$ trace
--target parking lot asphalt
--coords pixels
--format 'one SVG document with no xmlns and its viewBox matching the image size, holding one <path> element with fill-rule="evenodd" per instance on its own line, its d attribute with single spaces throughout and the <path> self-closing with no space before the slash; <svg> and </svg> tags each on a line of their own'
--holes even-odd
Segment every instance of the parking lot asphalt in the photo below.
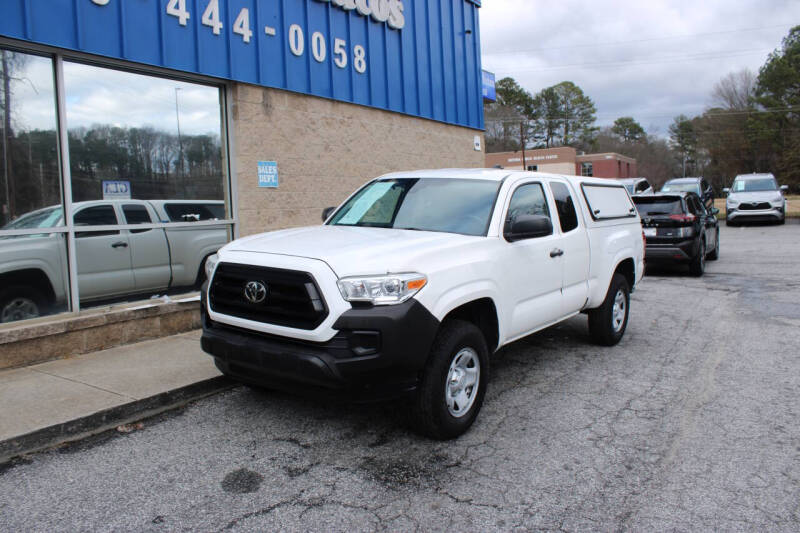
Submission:
<svg viewBox="0 0 800 533">
<path fill-rule="evenodd" d="M 456 441 L 435 443 L 408 432 L 397 405 L 356 406 L 328 404 L 242 386 L 148 421 L 129 433 L 115 432 L 19 460 L 0 469 L 0 531 L 108 530 L 445 530 L 742 530 L 799 531 L 800 522 L 800 224 L 780 226 L 722 228 L 720 261 L 709 262 L 705 277 L 693 278 L 678 268 L 651 269 L 632 299 L 630 322 L 624 339 L 617 347 L 601 348 L 589 343 L 585 316 L 577 317 L 507 347 L 495 356 L 486 402 L 473 430 Z"/>
</svg>

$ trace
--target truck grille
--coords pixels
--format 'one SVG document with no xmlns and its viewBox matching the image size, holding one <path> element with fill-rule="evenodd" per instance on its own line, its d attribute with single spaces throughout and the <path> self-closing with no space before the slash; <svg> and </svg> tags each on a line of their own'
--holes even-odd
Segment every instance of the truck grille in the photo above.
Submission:
<svg viewBox="0 0 800 533">
<path fill-rule="evenodd" d="M 742 210 L 765 210 L 771 208 L 771 204 L 767 202 L 759 202 L 757 203 L 744 203 L 740 204 L 739 209 Z"/>
<path fill-rule="evenodd" d="M 327 307 L 313 278 L 310 273 L 256 266 L 221 263 L 216 270 L 209 289 L 210 308 L 218 313 L 260 322 L 307 330 L 312 330 L 324 321 L 328 314 Z M 267 289 L 263 301 L 260 294 L 248 301 L 245 289 L 249 282 L 259 282 Z"/>
</svg>

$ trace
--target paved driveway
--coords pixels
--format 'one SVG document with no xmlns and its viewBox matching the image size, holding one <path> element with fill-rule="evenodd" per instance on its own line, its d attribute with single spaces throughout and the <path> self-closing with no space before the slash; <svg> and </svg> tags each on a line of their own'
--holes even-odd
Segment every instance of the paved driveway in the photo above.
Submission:
<svg viewBox="0 0 800 533">
<path fill-rule="evenodd" d="M 583 316 L 508 346 L 494 360 L 488 397 L 477 423 L 468 434 L 454 442 L 431 442 L 406 432 L 397 406 L 333 406 L 240 387 L 152 421 L 131 434 L 114 434 L 29 458 L 0 472 L 0 530 L 328 530 L 509 530 L 513 529 L 582 530 L 744 530 L 799 531 L 800 520 L 800 224 L 781 226 L 722 228 L 721 260 L 709 263 L 706 277 L 693 279 L 678 269 L 651 270 L 633 299 L 629 330 L 619 347 L 601 349 L 589 343 Z"/>
</svg>

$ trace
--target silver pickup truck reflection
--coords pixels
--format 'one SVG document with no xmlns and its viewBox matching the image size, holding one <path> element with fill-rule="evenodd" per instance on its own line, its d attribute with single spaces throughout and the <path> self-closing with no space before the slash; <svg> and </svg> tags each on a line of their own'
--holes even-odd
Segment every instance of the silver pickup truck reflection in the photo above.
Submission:
<svg viewBox="0 0 800 533">
<path fill-rule="evenodd" d="M 82 303 L 133 295 L 161 292 L 173 288 L 199 286 L 203 280 L 205 259 L 228 241 L 227 225 L 211 226 L 115 230 L 92 232 L 76 231 L 75 238 L 79 290 Z M 44 233 L 20 236 L 0 236 L 0 323 L 37 317 L 63 308 L 68 294 L 67 256 L 65 233 Z M 223 201 L 187 200 L 100 200 L 73 203 L 74 226 L 111 226 L 119 224 L 143 224 L 226 219 Z M 50 228 L 64 226 L 62 206 L 51 206 L 25 214 L 0 229 L 6 230 Z"/>
</svg>

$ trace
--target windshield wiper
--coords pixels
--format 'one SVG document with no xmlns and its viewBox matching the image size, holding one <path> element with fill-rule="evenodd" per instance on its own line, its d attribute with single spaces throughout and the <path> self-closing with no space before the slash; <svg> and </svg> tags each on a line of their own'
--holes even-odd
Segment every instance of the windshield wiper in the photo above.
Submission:
<svg viewBox="0 0 800 533">
<path fill-rule="evenodd" d="M 422 228 L 414 227 L 395 227 L 394 229 L 406 230 L 415 231 L 430 231 L 432 230 Z"/>
</svg>

